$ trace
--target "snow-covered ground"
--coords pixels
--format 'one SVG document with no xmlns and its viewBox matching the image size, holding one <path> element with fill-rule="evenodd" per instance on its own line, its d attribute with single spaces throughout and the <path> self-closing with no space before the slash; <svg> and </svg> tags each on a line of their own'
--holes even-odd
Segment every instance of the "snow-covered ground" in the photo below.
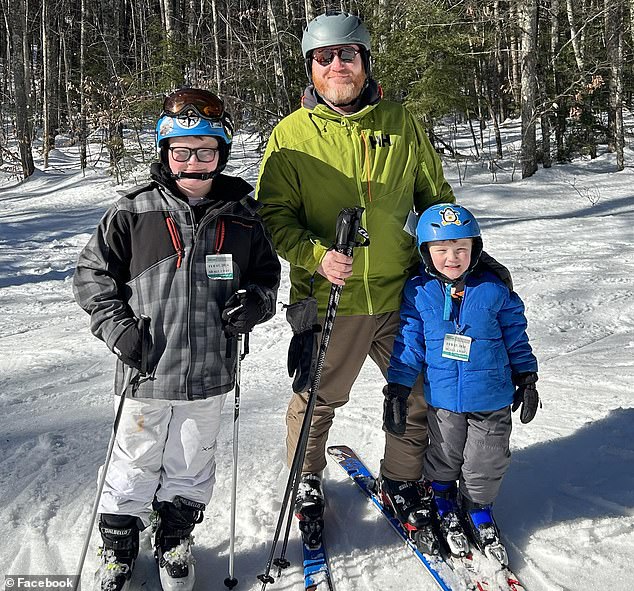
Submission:
<svg viewBox="0 0 634 591">
<path fill-rule="evenodd" d="M 461 164 L 462 188 L 455 163 L 446 162 L 446 170 L 459 198 L 481 219 L 486 250 L 512 269 L 516 288 L 526 302 L 530 337 L 540 363 L 539 391 L 544 405 L 530 425 L 515 424 L 512 441 L 513 460 L 495 509 L 515 570 L 530 591 L 589 589 L 623 591 L 633 589 L 634 498 L 634 169 L 614 173 L 614 156 L 604 154 L 594 161 L 582 160 L 538 172 L 532 179 L 511 181 L 510 161 L 500 161 L 496 179 L 478 163 Z M 120 189 L 99 169 L 80 174 L 72 147 L 54 151 L 50 168 L 21 183 L 6 178 L 0 190 L 0 487 L 0 574 L 70 574 L 75 571 L 95 492 L 96 472 L 105 455 L 112 419 L 112 354 L 88 332 L 88 318 L 73 301 L 70 282 L 77 254 Z M 260 589 L 256 576 L 264 570 L 286 480 L 284 415 L 291 387 L 284 366 L 291 333 L 281 312 L 271 321 L 253 332 L 250 353 L 243 366 L 236 572 L 242 591 Z M 433 582 L 335 465 L 326 469 L 327 535 L 337 591 L 433 590 Z M 218 451 L 217 486 L 203 523 L 196 528 L 197 590 L 221 590 L 227 573 L 231 471 L 232 404 L 226 404 Z M 383 449 L 381 419 L 383 379 L 370 363 L 354 387 L 351 403 L 339 411 L 329 442 L 352 445 L 376 472 Z M 156 590 L 160 588 L 146 534 L 133 580 L 134 589 Z M 288 556 L 293 564 L 269 589 L 299 589 L 302 577 L 299 540 L 294 528 Z M 255 182 L 258 159 L 251 142 L 237 143 L 231 171 Z M 85 570 L 85 581 L 96 568 L 97 535 L 93 535 Z M 279 299 L 287 302 L 289 280 L 285 277 Z M 517 123 L 508 122 L 503 133 L 517 136 Z"/>
</svg>

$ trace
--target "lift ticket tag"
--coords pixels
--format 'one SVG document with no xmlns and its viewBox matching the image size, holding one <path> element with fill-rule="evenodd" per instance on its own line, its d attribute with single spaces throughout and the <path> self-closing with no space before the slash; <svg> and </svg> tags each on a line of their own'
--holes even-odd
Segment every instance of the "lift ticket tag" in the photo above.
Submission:
<svg viewBox="0 0 634 591">
<path fill-rule="evenodd" d="M 443 343 L 442 357 L 459 361 L 468 361 L 469 359 L 470 350 L 472 339 L 468 336 L 456 334 L 446 334 Z"/>
<path fill-rule="evenodd" d="M 206 255 L 206 273 L 209 278 L 215 280 L 229 280 L 233 279 L 233 273 L 232 254 L 215 254 L 213 255 Z"/>
</svg>

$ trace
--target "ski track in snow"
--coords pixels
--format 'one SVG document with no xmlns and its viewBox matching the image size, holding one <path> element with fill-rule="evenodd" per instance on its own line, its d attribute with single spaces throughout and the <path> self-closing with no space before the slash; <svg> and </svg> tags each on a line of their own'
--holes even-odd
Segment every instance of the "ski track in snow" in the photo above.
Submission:
<svg viewBox="0 0 634 591">
<path fill-rule="evenodd" d="M 632 588 L 634 533 L 634 324 L 634 170 L 614 173 L 614 158 L 604 154 L 594 161 L 582 160 L 538 172 L 532 179 L 510 181 L 510 173 L 498 172 L 496 184 L 485 168 L 473 163 L 466 166 L 466 180 L 460 188 L 453 162 L 444 167 L 459 199 L 481 219 L 485 249 L 512 270 L 515 286 L 528 307 L 529 334 L 540 363 L 538 388 L 544 404 L 531 425 L 514 424 L 512 462 L 495 509 L 514 569 L 529 591 L 550 591 L 586 588 L 626 591 Z M 73 148 L 54 150 L 51 168 L 20 184 L 7 178 L 0 190 L 0 481 L 0 574 L 73 574 L 82 546 L 96 488 L 96 471 L 105 456 L 112 420 L 112 354 L 88 332 L 88 318 L 73 301 L 70 279 L 77 255 L 106 209 L 122 190 L 99 170 L 78 173 Z M 286 480 L 284 416 L 291 386 L 284 366 L 291 333 L 280 311 L 274 319 L 254 331 L 243 367 L 235 574 L 241 591 L 260 589 L 256 576 L 264 570 Z M 330 465 L 326 470 L 326 537 L 337 591 L 435 589 L 429 577 L 340 470 Z M 217 485 L 203 523 L 194 531 L 198 591 L 224 589 L 229 543 L 233 404 L 227 402 L 218 447 Z M 352 445 L 377 473 L 383 451 L 381 374 L 369 363 L 353 388 L 350 404 L 339 410 L 328 442 Z M 160 589 L 148 532 L 144 532 L 132 590 Z M 269 589 L 298 589 L 302 586 L 301 552 L 298 532 L 293 527 L 288 552 L 292 565 Z M 248 138 L 234 149 L 231 170 L 255 182 L 258 160 L 254 140 Z M 94 531 L 84 571 L 85 589 L 97 565 L 98 534 Z M 287 264 L 278 300 L 288 301 Z M 518 135 L 518 122 L 507 122 L 504 133 Z M 601 196 L 594 206 L 578 192 Z"/>
</svg>

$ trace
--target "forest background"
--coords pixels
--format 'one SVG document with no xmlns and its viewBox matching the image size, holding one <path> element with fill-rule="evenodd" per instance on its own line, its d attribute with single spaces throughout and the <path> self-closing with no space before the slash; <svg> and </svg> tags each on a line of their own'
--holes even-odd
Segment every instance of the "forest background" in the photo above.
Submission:
<svg viewBox="0 0 634 591">
<path fill-rule="evenodd" d="M 225 100 L 239 127 L 259 133 L 261 147 L 278 120 L 299 106 L 307 75 L 299 43 L 306 23 L 329 8 L 361 15 L 373 35 L 373 75 L 382 85 L 386 97 L 404 102 L 423 122 L 437 150 L 461 159 L 483 159 L 493 172 L 501 159 L 511 160 L 524 178 L 532 175 L 540 164 L 544 167 L 579 156 L 594 158 L 600 143 L 616 153 L 615 164 L 619 171 L 625 166 L 624 147 L 628 132 L 623 123 L 623 108 L 631 108 L 634 71 L 634 0 L 367 0 L 331 2 L 299 0 L 1 0 L 4 19 L 0 32 L 0 167 L 22 178 L 34 173 L 33 150 L 40 150 L 47 168 L 49 154 L 61 140 L 79 145 L 82 169 L 91 165 L 87 138 L 100 137 L 113 175 L 119 180 L 137 165 L 154 159 L 154 149 L 140 138 L 155 124 L 165 93 L 186 84 L 217 91 Z M 498 125 L 508 118 L 522 118 L 521 149 L 505 146 Z M 451 136 L 451 126 L 469 122 L 474 145 L 467 152 L 457 150 Z M 484 150 L 486 134 L 496 134 L 495 150 Z"/>
</svg>

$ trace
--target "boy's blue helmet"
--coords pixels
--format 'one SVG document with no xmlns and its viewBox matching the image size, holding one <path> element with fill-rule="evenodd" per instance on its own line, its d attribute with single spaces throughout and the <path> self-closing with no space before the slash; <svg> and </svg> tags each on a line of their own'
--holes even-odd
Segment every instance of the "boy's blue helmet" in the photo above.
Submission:
<svg viewBox="0 0 634 591">
<path fill-rule="evenodd" d="M 463 206 L 447 203 L 442 203 L 430 207 L 421 214 L 417 226 L 416 233 L 417 245 L 427 271 L 431 275 L 439 277 L 444 280 L 449 281 L 436 270 L 431 259 L 428 247 L 428 242 L 447 240 L 454 240 L 466 238 L 472 238 L 473 242 L 470 265 L 463 277 L 475 267 L 481 255 L 483 246 L 479 224 L 471 212 Z"/>
<path fill-rule="evenodd" d="M 163 111 L 156 125 L 156 145 L 161 162 L 169 169 L 167 155 L 167 140 L 174 137 L 193 136 L 212 136 L 218 140 L 219 154 L 218 165 L 211 176 L 216 176 L 224 169 L 228 161 L 234 130 L 231 115 L 225 110 L 223 101 L 213 93 L 207 90 L 192 88 L 183 88 L 172 93 L 164 99 Z"/>
<path fill-rule="evenodd" d="M 452 240 L 464 238 L 473 238 L 481 236 L 479 225 L 472 213 L 464 207 L 450 203 L 444 203 L 431 206 L 422 213 L 417 224 L 416 234 L 418 249 L 423 244 L 431 241 Z"/>
<path fill-rule="evenodd" d="M 213 136 L 224 142 L 228 147 L 231 143 L 232 139 L 232 131 L 228 121 L 214 120 L 203 118 L 196 114 L 183 113 L 175 116 L 167 114 L 162 115 L 158 120 L 156 126 L 156 145 L 160 150 L 163 141 L 169 138 L 184 136 Z"/>
</svg>

